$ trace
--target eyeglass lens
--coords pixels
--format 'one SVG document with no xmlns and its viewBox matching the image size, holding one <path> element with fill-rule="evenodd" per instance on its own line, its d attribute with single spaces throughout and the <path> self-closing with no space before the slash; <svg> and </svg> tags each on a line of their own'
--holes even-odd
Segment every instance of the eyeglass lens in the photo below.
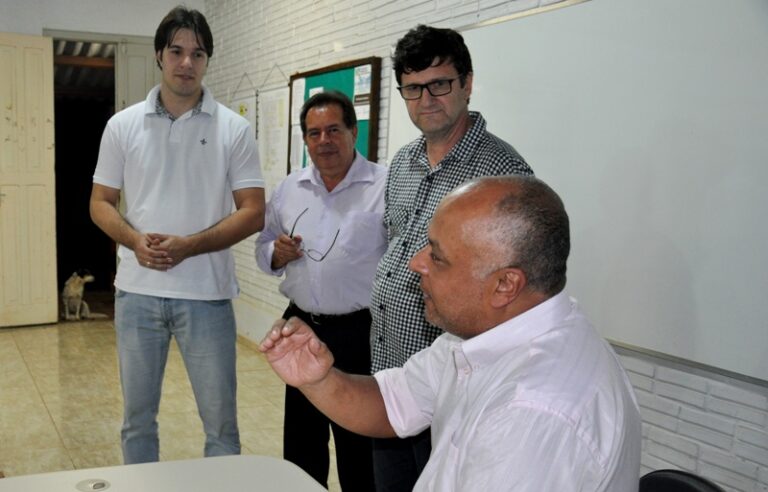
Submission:
<svg viewBox="0 0 768 492">
<path fill-rule="evenodd" d="M 454 78 L 452 79 L 443 79 L 434 81 L 427 84 L 412 84 L 400 87 L 399 88 L 402 97 L 409 100 L 414 99 L 418 99 L 422 96 L 424 87 L 434 97 L 450 94 L 452 87 L 452 82 L 458 78 Z"/>
</svg>

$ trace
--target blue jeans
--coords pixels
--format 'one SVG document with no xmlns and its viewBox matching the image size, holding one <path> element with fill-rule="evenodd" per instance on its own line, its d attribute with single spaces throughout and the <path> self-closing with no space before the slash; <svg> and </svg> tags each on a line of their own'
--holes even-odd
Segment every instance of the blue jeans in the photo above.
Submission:
<svg viewBox="0 0 768 492">
<path fill-rule="evenodd" d="M 236 328 L 231 300 L 207 301 L 162 298 L 130 293 L 118 290 L 115 297 L 115 321 L 121 382 L 124 402 L 124 417 L 121 435 L 122 447 L 125 464 L 159 461 L 158 415 L 162 383 L 171 336 L 175 337 L 186 367 L 206 435 L 204 456 L 240 454 L 240 445 L 236 411 Z"/>
</svg>

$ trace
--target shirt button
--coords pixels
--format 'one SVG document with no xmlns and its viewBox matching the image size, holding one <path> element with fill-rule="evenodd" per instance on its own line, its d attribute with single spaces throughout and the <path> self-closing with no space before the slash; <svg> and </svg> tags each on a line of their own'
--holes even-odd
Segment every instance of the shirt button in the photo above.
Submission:
<svg viewBox="0 0 768 492">
<path fill-rule="evenodd" d="M 386 277 L 389 278 L 392 276 L 392 272 L 390 271 L 386 273 Z"/>
<path fill-rule="evenodd" d="M 416 215 L 420 215 L 421 214 L 421 210 L 419 209 L 418 208 L 415 212 Z"/>
<path fill-rule="evenodd" d="M 379 343 L 383 342 L 384 339 L 383 336 L 378 336 L 377 338 L 378 342 L 381 342 Z"/>
<path fill-rule="evenodd" d="M 385 308 L 384 304 L 380 304 L 379 307 L 379 309 L 383 311 Z"/>
<path fill-rule="evenodd" d="M 403 241 L 402 245 L 405 249 L 408 246 L 408 242 L 407 241 Z"/>
</svg>

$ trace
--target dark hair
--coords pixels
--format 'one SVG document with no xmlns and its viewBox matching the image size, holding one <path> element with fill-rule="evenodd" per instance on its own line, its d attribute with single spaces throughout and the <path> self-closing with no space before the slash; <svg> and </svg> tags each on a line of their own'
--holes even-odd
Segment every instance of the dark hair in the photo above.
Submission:
<svg viewBox="0 0 768 492">
<path fill-rule="evenodd" d="M 462 37 L 459 33 L 451 29 L 437 28 L 424 25 L 418 25 L 397 42 L 393 59 L 395 73 L 398 84 L 401 84 L 402 74 L 417 71 L 421 71 L 431 66 L 437 58 L 438 64 L 453 63 L 461 78 L 461 84 L 463 88 L 466 75 L 473 72 L 471 57 Z"/>
<path fill-rule="evenodd" d="M 160 52 L 165 48 L 169 47 L 179 29 L 189 29 L 195 33 L 198 44 L 205 51 L 209 59 L 213 54 L 213 37 L 209 26 L 203 14 L 196 10 L 190 10 L 183 6 L 177 6 L 170 11 L 160 23 L 155 34 L 154 43 L 155 53 Z M 158 60 L 158 67 L 162 68 Z"/>
<path fill-rule="evenodd" d="M 344 94 L 335 90 L 331 90 L 318 93 L 309 98 L 302 107 L 300 114 L 300 123 L 302 135 L 306 136 L 307 127 L 306 126 L 306 117 L 309 110 L 314 107 L 322 107 L 330 105 L 338 105 L 342 112 L 343 121 L 348 130 L 357 127 L 357 120 L 355 111 L 352 101 Z"/>
</svg>

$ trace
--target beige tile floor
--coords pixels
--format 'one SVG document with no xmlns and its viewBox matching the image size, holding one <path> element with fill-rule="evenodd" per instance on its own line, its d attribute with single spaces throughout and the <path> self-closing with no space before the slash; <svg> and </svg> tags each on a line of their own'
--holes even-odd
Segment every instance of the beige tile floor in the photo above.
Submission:
<svg viewBox="0 0 768 492">
<path fill-rule="evenodd" d="M 119 439 L 122 409 L 113 324 L 109 321 L 70 322 L 44 326 L 0 329 L 0 472 L 13 476 L 64 470 L 118 465 L 122 463 Z M 238 344 L 238 410 L 243 454 L 281 456 L 284 387 L 252 344 L 242 340 Z M 204 437 L 191 390 L 177 346 L 172 344 L 165 377 L 159 417 L 161 461 L 201 457 Z M 340 491 L 333 454 L 329 482 L 330 491 Z"/>
</svg>

